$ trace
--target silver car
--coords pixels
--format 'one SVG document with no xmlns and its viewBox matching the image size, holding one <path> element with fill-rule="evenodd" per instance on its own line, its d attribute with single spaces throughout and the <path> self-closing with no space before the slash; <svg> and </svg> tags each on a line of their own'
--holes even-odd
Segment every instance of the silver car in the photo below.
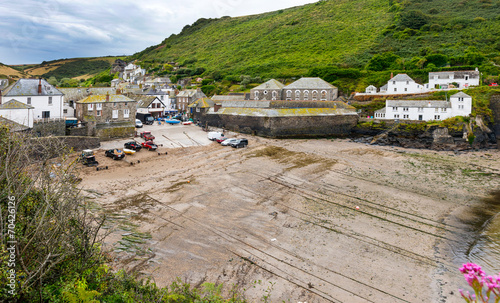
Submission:
<svg viewBox="0 0 500 303">
<path fill-rule="evenodd" d="M 229 138 L 221 142 L 221 145 L 226 146 L 230 146 L 231 144 L 236 142 L 237 141 L 239 140 L 235 138 Z"/>
</svg>

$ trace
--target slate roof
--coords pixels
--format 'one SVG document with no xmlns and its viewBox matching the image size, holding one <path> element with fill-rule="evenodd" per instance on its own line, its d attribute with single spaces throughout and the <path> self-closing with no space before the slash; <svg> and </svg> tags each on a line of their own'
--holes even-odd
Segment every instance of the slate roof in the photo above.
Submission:
<svg viewBox="0 0 500 303">
<path fill-rule="evenodd" d="M 442 100 L 387 100 L 387 107 L 396 107 L 427 108 L 451 108 L 451 102 Z"/>
<path fill-rule="evenodd" d="M 170 93 L 159 90 L 156 89 L 151 87 L 152 88 L 149 88 L 144 91 L 139 93 L 139 94 L 146 95 L 170 95 L 168 94 Z"/>
<path fill-rule="evenodd" d="M 3 94 L 5 96 L 52 96 L 65 95 L 53 86 L 49 84 L 46 80 L 42 79 L 41 78 L 42 92 L 40 95 L 38 92 L 38 88 L 40 81 L 39 79 L 19 79 L 18 81 L 8 88 L 7 88 Z"/>
<path fill-rule="evenodd" d="M 332 89 L 336 88 L 336 87 L 327 82 L 320 78 L 310 78 L 304 77 L 294 82 L 289 85 L 284 87 L 284 89 Z"/>
<path fill-rule="evenodd" d="M 6 126 L 9 130 L 11 132 L 15 132 L 27 130 L 30 128 L 26 126 L 18 123 L 14 121 L 7 119 L 3 117 L 0 117 L 0 125 Z"/>
<path fill-rule="evenodd" d="M 137 108 L 149 108 L 154 101 L 156 100 L 162 103 L 163 107 L 165 107 L 165 105 L 158 97 L 154 96 L 137 96 L 137 98 L 131 97 L 136 100 L 137 100 Z"/>
<path fill-rule="evenodd" d="M 184 90 L 180 92 L 177 96 L 178 97 L 192 97 L 196 94 L 197 90 L 195 89 L 186 89 L 188 90 Z"/>
<path fill-rule="evenodd" d="M 231 101 L 244 101 L 245 99 L 245 95 L 243 94 L 241 95 L 215 95 L 211 98 L 214 102 Z"/>
<path fill-rule="evenodd" d="M 388 87 L 388 85 L 386 84 L 381 87 L 380 88 L 381 91 L 387 91 Z"/>
<path fill-rule="evenodd" d="M 0 104 L 0 109 L 33 109 L 35 108 L 31 106 L 18 101 L 14 99 L 9 100 L 9 101 L 2 104 Z"/>
<path fill-rule="evenodd" d="M 284 88 L 285 86 L 285 85 L 278 81 L 274 79 L 272 79 L 252 89 L 257 90 L 261 90 L 268 89 L 273 90 L 277 89 L 280 90 Z"/>
<path fill-rule="evenodd" d="M 399 74 L 397 75 L 388 81 L 395 81 L 400 82 L 413 81 L 414 83 L 414 80 L 406 74 Z"/>
<path fill-rule="evenodd" d="M 471 70 L 467 71 L 455 71 L 435 72 L 429 72 L 429 79 L 433 79 L 435 77 L 433 76 L 438 76 L 438 79 L 449 79 L 449 76 L 452 75 L 454 76 L 454 79 L 465 79 L 465 75 L 469 75 L 470 80 L 471 79 L 479 79 L 479 71 Z"/>
<path fill-rule="evenodd" d="M 200 98 L 188 106 L 190 108 L 207 108 L 214 107 L 215 103 L 214 101 L 208 98 Z"/>
<path fill-rule="evenodd" d="M 457 93 L 451 96 L 450 98 L 470 98 L 472 97 L 468 95 L 463 92 L 458 92 L 460 93 Z"/>
<path fill-rule="evenodd" d="M 75 102 L 78 103 L 107 103 L 106 99 L 107 95 L 91 95 L 82 100 Z M 127 102 L 138 102 L 134 100 L 123 95 L 109 95 L 109 99 L 108 103 Z"/>
</svg>

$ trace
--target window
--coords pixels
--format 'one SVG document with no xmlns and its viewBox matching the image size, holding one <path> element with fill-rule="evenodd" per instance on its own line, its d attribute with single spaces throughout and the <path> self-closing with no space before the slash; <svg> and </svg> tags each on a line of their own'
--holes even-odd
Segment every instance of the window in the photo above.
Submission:
<svg viewBox="0 0 500 303">
<path fill-rule="evenodd" d="M 97 110 L 96 112 L 96 116 L 102 116 L 102 111 L 101 110 Z"/>
<path fill-rule="evenodd" d="M 403 110 L 404 112 L 408 112 L 409 110 L 409 108 L 408 107 L 404 107 Z"/>
<path fill-rule="evenodd" d="M 300 100 L 300 91 L 296 91 L 295 94 L 295 100 Z"/>
<path fill-rule="evenodd" d="M 292 91 L 290 90 L 289 89 L 286 93 L 287 100 L 290 100 L 287 98 L 290 98 L 291 100 L 292 95 Z"/>
<path fill-rule="evenodd" d="M 440 120 L 440 115 L 435 115 L 434 118 L 434 120 Z"/>
<path fill-rule="evenodd" d="M 418 108 L 418 112 L 424 112 L 424 108 Z"/>
<path fill-rule="evenodd" d="M 66 114 L 68 113 L 68 110 L 67 109 L 63 109 L 63 113 Z"/>
<path fill-rule="evenodd" d="M 409 81 L 406 81 L 407 86 L 409 83 Z"/>
<path fill-rule="evenodd" d="M 447 109 L 445 108 L 443 108 L 442 107 L 441 112 L 445 112 L 443 113 L 447 112 Z"/>
<path fill-rule="evenodd" d="M 462 98 L 461 96 L 458 101 L 461 102 L 465 101 L 464 100 L 463 96 Z"/>
<path fill-rule="evenodd" d="M 305 90 L 307 91 L 304 91 L 304 100 L 309 100 L 309 91 Z"/>
<path fill-rule="evenodd" d="M 118 110 L 113 110 L 112 113 L 112 118 L 114 119 L 118 119 Z"/>
<path fill-rule="evenodd" d="M 464 105 L 458 105 L 458 109 L 464 109 Z"/>
<path fill-rule="evenodd" d="M 102 103 L 97 103 L 96 106 L 96 110 L 102 110 Z"/>
<path fill-rule="evenodd" d="M 409 89 L 405 88 L 404 91 L 407 92 L 408 90 Z"/>
<path fill-rule="evenodd" d="M 392 110 L 394 111 L 398 111 L 398 107 L 393 107 Z"/>
<path fill-rule="evenodd" d="M 50 118 L 50 111 L 42 111 L 42 118 Z"/>
<path fill-rule="evenodd" d="M 31 97 L 28 97 L 27 100 L 27 104 L 29 105 L 33 104 L 31 102 Z"/>
<path fill-rule="evenodd" d="M 267 95 L 268 93 L 268 91 L 266 89 L 264 92 L 264 95 Z"/>
<path fill-rule="evenodd" d="M 397 88 L 394 88 L 395 93 L 397 90 Z"/>
<path fill-rule="evenodd" d="M 468 81 L 469 79 L 469 75 L 465 75 L 465 81 Z"/>
<path fill-rule="evenodd" d="M 409 115 L 403 115 L 404 120 L 405 119 L 409 119 Z"/>
<path fill-rule="evenodd" d="M 400 115 L 399 114 L 395 114 L 394 117 L 395 119 L 399 119 L 400 117 Z"/>
<path fill-rule="evenodd" d="M 396 83 L 396 81 L 393 81 L 393 85 L 397 84 Z"/>
<path fill-rule="evenodd" d="M 196 112 L 200 113 L 198 112 L 200 112 L 200 108 L 198 106 L 196 109 Z"/>
<path fill-rule="evenodd" d="M 317 91 L 313 91 L 312 94 L 312 100 L 316 101 L 317 99 L 318 92 Z"/>
<path fill-rule="evenodd" d="M 326 91 L 322 91 L 321 94 L 321 99 L 322 101 L 326 101 L 327 99 L 327 93 Z"/>
<path fill-rule="evenodd" d="M 48 104 L 51 105 L 52 105 L 52 97 L 48 97 Z"/>
<path fill-rule="evenodd" d="M 278 92 L 274 91 L 272 93 L 272 99 L 275 100 L 277 99 L 277 93 Z"/>
<path fill-rule="evenodd" d="M 93 104 L 88 104 L 88 111 L 93 111 Z"/>
<path fill-rule="evenodd" d="M 439 108 L 435 108 L 435 111 L 436 113 L 439 112 Z"/>
<path fill-rule="evenodd" d="M 254 100 L 259 100 L 259 93 L 260 92 L 256 91 L 254 93 Z"/>
<path fill-rule="evenodd" d="M 124 118 L 129 118 L 130 112 L 130 110 L 128 109 L 124 109 Z"/>
</svg>

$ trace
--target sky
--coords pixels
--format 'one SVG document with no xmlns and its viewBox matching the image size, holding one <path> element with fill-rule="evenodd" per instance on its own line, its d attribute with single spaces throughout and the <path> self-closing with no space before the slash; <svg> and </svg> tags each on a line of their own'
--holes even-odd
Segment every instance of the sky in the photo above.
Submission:
<svg viewBox="0 0 500 303">
<path fill-rule="evenodd" d="M 160 43 L 172 34 L 178 34 L 185 25 L 191 24 L 200 18 L 219 18 L 223 16 L 235 17 L 272 11 L 315 2 L 319 0 L 184 0 L 177 1 L 165 0 L 15 0 L 0 2 L 0 62 L 7 65 L 40 63 L 44 61 L 67 58 L 130 55 L 146 48 Z"/>
</svg>

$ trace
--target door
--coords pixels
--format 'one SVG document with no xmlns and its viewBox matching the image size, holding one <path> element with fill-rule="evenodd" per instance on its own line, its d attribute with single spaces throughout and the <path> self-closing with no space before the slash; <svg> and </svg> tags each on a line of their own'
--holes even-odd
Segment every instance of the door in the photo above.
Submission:
<svg viewBox="0 0 500 303">
<path fill-rule="evenodd" d="M 422 121 L 423 119 L 423 115 L 419 115 L 419 120 Z"/>
</svg>

